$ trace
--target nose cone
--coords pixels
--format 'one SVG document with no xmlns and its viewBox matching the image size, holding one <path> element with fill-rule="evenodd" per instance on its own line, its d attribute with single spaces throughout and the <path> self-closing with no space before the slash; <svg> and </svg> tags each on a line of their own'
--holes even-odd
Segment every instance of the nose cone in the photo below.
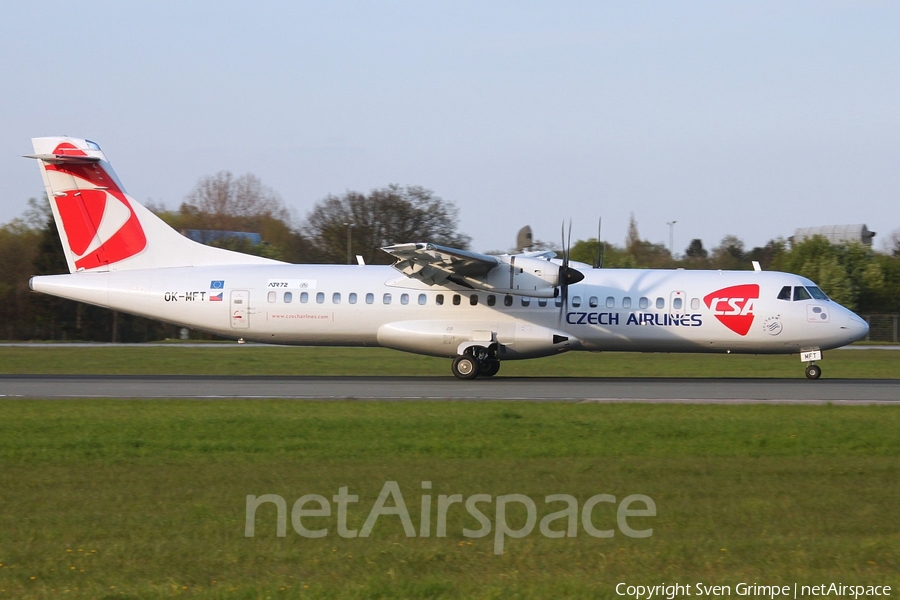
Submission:
<svg viewBox="0 0 900 600">
<path fill-rule="evenodd" d="M 854 313 L 848 311 L 848 324 L 847 326 L 850 342 L 854 342 L 863 338 L 869 333 L 869 326 L 867 322 Z"/>
<path fill-rule="evenodd" d="M 574 268 L 566 266 L 560 266 L 559 273 L 559 281 L 564 282 L 568 285 L 572 285 L 581 281 L 584 279 L 584 274 Z"/>
</svg>

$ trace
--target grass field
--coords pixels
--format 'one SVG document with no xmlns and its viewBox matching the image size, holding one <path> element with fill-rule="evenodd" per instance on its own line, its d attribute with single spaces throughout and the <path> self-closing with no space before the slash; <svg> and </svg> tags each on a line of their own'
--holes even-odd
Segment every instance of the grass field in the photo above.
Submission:
<svg viewBox="0 0 900 600">
<path fill-rule="evenodd" d="M 548 598 L 617 598 L 615 584 L 703 583 L 729 585 L 746 582 L 768 585 L 843 583 L 900 587 L 900 410 L 883 406 L 694 406 L 436 402 L 377 403 L 269 401 L 6 401 L 0 401 L 0 598 Z M 176 346 L 160 347 L 0 347 L 0 373 L 39 373 L 319 375 L 449 375 L 448 361 L 377 349 L 265 347 L 248 345 Z M 506 363 L 500 376 L 597 376 L 804 377 L 798 357 L 575 353 L 554 358 Z M 657 516 L 630 517 L 628 524 L 654 532 L 644 539 L 626 537 L 617 526 L 616 503 L 598 503 L 591 524 L 615 531 L 612 538 L 592 538 L 577 518 L 576 537 L 550 538 L 535 530 L 521 539 L 504 538 L 504 553 L 495 556 L 496 496 L 521 493 L 536 502 L 537 520 L 565 506 L 545 502 L 546 495 L 569 494 L 581 505 L 595 494 L 650 496 Z M 245 537 L 247 495 L 277 494 L 285 500 L 287 511 L 304 494 L 318 494 L 329 500 L 345 485 L 360 501 L 348 506 L 347 527 L 360 530 L 386 481 L 397 481 L 418 534 L 423 494 L 432 497 L 430 537 L 407 537 L 398 516 L 380 516 L 370 537 L 343 538 L 336 533 L 336 503 L 331 517 L 305 517 L 307 528 L 329 528 L 326 537 L 311 540 L 296 533 L 288 513 L 286 537 L 277 537 L 275 505 L 262 505 L 257 512 L 255 537 Z M 824 377 L 900 377 L 900 351 L 868 350 L 827 352 Z M 467 538 L 462 532 L 480 525 L 459 503 L 447 510 L 446 537 L 436 537 L 438 496 L 488 494 L 494 500 L 480 507 L 493 526 L 487 538 Z M 524 506 L 511 502 L 506 519 L 512 529 L 526 525 Z M 564 519 L 551 528 L 565 530 Z"/>
<path fill-rule="evenodd" d="M 435 402 L 381 403 L 266 401 L 93 401 L 0 401 L 0 598 L 563 598 L 617 598 L 615 584 L 696 583 L 734 585 L 743 582 L 777 585 L 833 583 L 900 586 L 900 410 L 882 406 L 698 406 Z M 439 494 L 523 494 L 535 500 L 539 518 L 563 506 L 544 504 L 547 494 L 571 494 L 581 503 L 595 494 L 646 494 L 656 503 L 656 517 L 632 517 L 630 525 L 654 530 L 649 538 L 589 537 L 579 523 L 576 538 L 551 539 L 535 531 L 522 539 L 506 539 L 504 554 L 493 554 L 494 537 L 466 538 L 461 531 L 479 525 L 458 503 L 447 514 L 447 537 L 406 537 L 397 516 L 380 516 L 369 538 L 337 536 L 335 517 L 306 517 L 305 526 L 329 528 L 326 537 L 311 540 L 295 533 L 288 518 L 286 537 L 277 537 L 274 504 L 260 507 L 254 537 L 244 537 L 246 495 L 279 494 L 290 505 L 305 493 L 331 498 L 344 485 L 360 499 L 348 508 L 348 526 L 359 530 L 385 481 L 397 481 L 418 530 L 422 494 L 433 494 L 432 516 Z M 597 528 L 615 528 L 615 505 L 599 504 L 592 515 Z M 524 525 L 524 512 L 512 510 L 506 519 L 514 528 Z M 432 481 L 431 492 L 423 492 L 421 481 Z M 482 508 L 493 523 L 492 503 Z"/>
<path fill-rule="evenodd" d="M 426 357 L 379 348 L 317 348 L 240 345 L 231 343 L 202 346 L 173 344 L 168 346 L 116 346 L 46 347 L 10 346 L 0 347 L 0 374 L 158 374 L 267 375 L 416 375 L 449 376 L 450 359 Z M 606 353 L 575 352 L 542 359 L 504 362 L 499 376 L 529 377 L 534 376 L 647 377 L 779 377 L 804 378 L 804 365 L 797 356 Z M 821 363 L 824 378 L 900 378 L 900 351 L 882 350 L 836 350 L 826 352 Z"/>
</svg>

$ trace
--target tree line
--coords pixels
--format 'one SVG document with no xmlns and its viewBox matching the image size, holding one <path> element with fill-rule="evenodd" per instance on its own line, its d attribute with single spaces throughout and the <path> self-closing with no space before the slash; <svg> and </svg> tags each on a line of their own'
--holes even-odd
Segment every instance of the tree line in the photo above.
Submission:
<svg viewBox="0 0 900 600">
<path fill-rule="evenodd" d="M 466 250 L 471 238 L 457 231 L 458 211 L 455 205 L 423 187 L 391 185 L 365 193 L 349 191 L 342 195 L 330 195 L 318 202 L 298 226 L 278 193 L 251 174 L 237 176 L 225 171 L 203 178 L 175 210 L 148 202 L 148 208 L 177 231 L 195 230 L 260 234 L 263 242 L 254 244 L 247 235 L 218 235 L 210 245 L 293 263 L 344 263 L 360 254 L 367 264 L 389 264 L 393 259 L 379 249 L 385 245 L 421 239 Z M 29 291 L 30 276 L 69 273 L 48 200 L 31 198 L 22 216 L 0 227 L 0 340 L 72 340 L 138 342 L 179 337 L 179 327 Z"/>
<path fill-rule="evenodd" d="M 571 248 L 570 259 L 595 264 L 599 245 L 603 255 L 603 268 L 673 268 L 696 269 L 752 270 L 752 261 L 757 261 L 763 270 L 784 271 L 804 276 L 815 282 L 834 300 L 854 311 L 864 314 L 900 314 L 900 232 L 894 232 L 891 239 L 892 246 L 891 253 L 878 253 L 870 246 L 859 243 L 833 244 L 819 235 L 793 244 L 781 238 L 770 240 L 764 246 L 747 249 L 742 240 L 732 235 L 725 235 L 717 247 L 707 250 L 700 239 L 692 239 L 680 257 L 676 257 L 663 245 L 640 239 L 637 224 L 632 214 L 624 247 L 604 242 L 598 245 L 597 239 L 577 241 Z"/>
<path fill-rule="evenodd" d="M 318 202 L 298 225 L 279 195 L 251 174 L 236 177 L 227 171 L 201 179 L 176 209 L 150 204 L 149 208 L 176 230 L 206 230 L 259 233 L 263 241 L 255 245 L 248 236 L 219 236 L 210 244 L 294 263 L 346 263 L 361 255 L 367 264 L 390 264 L 391 257 L 379 249 L 388 244 L 422 240 L 467 250 L 471 238 L 458 231 L 458 210 L 455 205 L 423 187 L 391 185 L 365 193 L 349 191 L 341 195 L 330 195 Z M 809 277 L 836 301 L 861 313 L 900 314 L 900 235 L 896 235 L 893 254 L 878 253 L 860 244 L 832 245 L 820 237 L 791 245 L 781 238 L 748 250 L 736 236 L 726 236 L 719 245 L 707 251 L 700 239 L 692 240 L 681 257 L 674 256 L 665 246 L 641 239 L 633 216 L 623 246 L 591 239 L 577 241 L 570 250 L 571 259 L 593 264 L 602 247 L 603 268 L 751 269 L 751 261 L 757 260 L 765 270 L 788 271 Z M 29 291 L 28 281 L 31 276 L 69 272 L 47 199 L 30 199 L 22 216 L 0 227 L 0 340 L 70 340 L 138 342 L 178 337 L 178 327 Z"/>
</svg>

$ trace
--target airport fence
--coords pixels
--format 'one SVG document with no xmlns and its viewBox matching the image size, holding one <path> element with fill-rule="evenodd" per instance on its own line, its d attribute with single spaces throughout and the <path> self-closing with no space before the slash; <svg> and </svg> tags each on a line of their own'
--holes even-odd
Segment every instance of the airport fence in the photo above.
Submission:
<svg viewBox="0 0 900 600">
<path fill-rule="evenodd" d="M 874 341 L 898 343 L 898 318 L 900 315 L 877 314 L 875 315 L 863 315 L 863 317 L 869 325 L 869 332 L 865 339 L 868 341 Z"/>
</svg>

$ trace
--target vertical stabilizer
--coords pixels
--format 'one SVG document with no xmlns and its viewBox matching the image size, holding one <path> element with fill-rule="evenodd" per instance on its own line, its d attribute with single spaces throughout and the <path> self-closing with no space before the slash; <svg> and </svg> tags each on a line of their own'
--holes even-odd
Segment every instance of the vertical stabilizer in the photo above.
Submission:
<svg viewBox="0 0 900 600">
<path fill-rule="evenodd" d="M 126 193 L 99 145 L 89 140 L 64 137 L 46 137 L 32 139 L 35 154 L 27 156 L 38 160 L 46 191 L 62 242 L 70 272 L 128 270 L 150 268 L 212 265 L 279 263 L 272 260 L 206 246 L 185 238 Z"/>
</svg>

